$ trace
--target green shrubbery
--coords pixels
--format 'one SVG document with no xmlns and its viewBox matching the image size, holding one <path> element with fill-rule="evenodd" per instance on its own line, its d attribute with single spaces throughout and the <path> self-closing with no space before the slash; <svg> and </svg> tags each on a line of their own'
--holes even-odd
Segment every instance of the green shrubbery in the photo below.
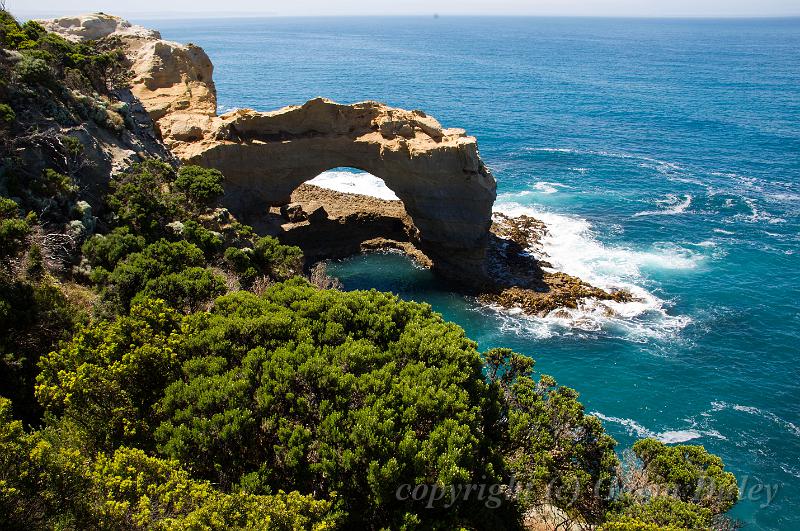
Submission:
<svg viewBox="0 0 800 531">
<path fill-rule="evenodd" d="M 275 282 L 302 273 L 303 257 L 299 248 L 282 245 L 273 237 L 254 238 L 250 229 L 230 220 L 220 222 L 212 208 L 223 192 L 221 172 L 193 166 L 183 166 L 177 171 L 171 166 L 160 161 L 148 160 L 133 167 L 113 182 L 107 200 L 110 211 L 109 223 L 116 226 L 109 234 L 92 236 L 83 246 L 83 253 L 92 270 L 91 280 L 102 288 L 103 297 L 114 311 L 126 311 L 135 296 L 163 298 L 187 312 L 196 310 L 227 290 L 229 276 L 243 287 L 248 287 L 258 278 L 263 277 Z"/>
<path fill-rule="evenodd" d="M 111 84 L 125 77 L 124 56 L 118 49 L 105 49 L 96 42 L 71 42 L 55 34 L 49 33 L 36 21 L 29 21 L 21 25 L 6 11 L 0 11 L 0 47 L 20 52 L 22 57 L 15 67 L 15 74 L 23 83 L 34 86 L 43 85 L 54 87 L 56 79 L 64 79 L 69 71 L 75 72 L 89 83 L 94 90 L 102 93 L 107 92 Z"/>
<path fill-rule="evenodd" d="M 39 356 L 53 348 L 59 340 L 71 333 L 80 316 L 69 304 L 54 279 L 45 274 L 41 247 L 31 239 L 35 221 L 35 215 L 22 219 L 18 205 L 10 199 L 0 197 L 0 289 L 0 393 L 13 399 L 17 414 L 29 422 L 35 420 L 41 411 L 33 397 L 33 383 L 36 375 Z"/>
<path fill-rule="evenodd" d="M 49 65 L 44 59 L 27 54 L 25 54 L 16 65 L 13 73 L 18 77 L 21 82 L 31 85 L 39 84 L 44 85 L 50 84 L 55 79 Z"/>
<path fill-rule="evenodd" d="M 180 168 L 177 179 L 175 181 L 175 188 L 183 192 L 193 201 L 202 205 L 209 205 L 217 199 L 223 194 L 223 183 L 224 179 L 222 173 L 217 170 L 204 168 L 197 166 L 185 166 Z"/>
<path fill-rule="evenodd" d="M 16 118 L 16 113 L 10 105 L 4 103 L 0 103 L 0 122 L 3 125 L 8 125 L 14 122 Z"/>
<path fill-rule="evenodd" d="M 550 458 L 565 464 L 578 457 L 587 468 L 601 469 L 615 462 L 608 437 L 572 439 L 570 435 L 594 420 L 584 415 L 573 394 L 557 392 L 551 385 L 540 393 L 541 423 L 557 421 L 563 437 L 530 449 L 522 443 L 532 434 L 504 432 L 500 412 L 515 411 L 494 383 L 485 381 L 480 357 L 461 329 L 444 321 L 427 306 L 408 303 L 378 292 L 345 293 L 319 290 L 300 280 L 274 285 L 261 298 L 243 291 L 217 299 L 211 312 L 183 316 L 159 301 L 143 300 L 125 317 L 85 329 L 67 347 L 44 358 L 37 393 L 51 411 L 81 427 L 92 449 L 109 452 L 121 445 L 134 445 L 176 460 L 197 476 L 227 490 L 266 494 L 281 489 L 312 493 L 335 502 L 347 520 L 373 526 L 398 525 L 405 521 L 476 522 L 514 520 L 514 510 L 493 514 L 472 500 L 457 502 L 447 512 L 441 508 L 454 500 L 442 500 L 432 512 L 421 502 L 397 500 L 395 493 L 401 484 L 438 484 L 445 487 L 480 481 L 497 483 L 509 478 L 500 451 L 500 441 L 508 437 L 517 446 L 513 453 L 534 463 L 568 442 L 574 447 L 572 456 L 555 452 Z M 538 476 L 545 481 L 561 478 L 556 466 Z M 532 382 L 529 365 L 517 378 Z M 562 406 L 552 412 L 544 402 L 558 402 Z M 564 408 L 575 411 L 571 418 L 562 416 Z M 547 424 L 528 429 L 547 429 Z"/>
<path fill-rule="evenodd" d="M 29 434 L 24 431 L 21 422 L 12 419 L 9 400 L 0 397 L 0 527 L 4 529 L 151 529 L 164 530 L 205 529 L 276 529 L 287 530 L 308 529 L 321 530 L 335 528 L 338 513 L 331 511 L 331 503 L 295 492 L 255 495 L 244 492 L 223 493 L 207 482 L 195 480 L 176 461 L 155 458 L 138 449 L 123 447 L 91 458 L 74 445 L 70 425 L 64 424 Z"/>
</svg>

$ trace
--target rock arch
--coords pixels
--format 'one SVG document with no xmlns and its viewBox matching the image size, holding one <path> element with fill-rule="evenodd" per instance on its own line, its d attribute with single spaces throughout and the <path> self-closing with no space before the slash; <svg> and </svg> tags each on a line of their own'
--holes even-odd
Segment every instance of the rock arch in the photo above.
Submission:
<svg viewBox="0 0 800 531">
<path fill-rule="evenodd" d="M 357 168 L 381 178 L 402 201 L 417 230 L 416 244 L 432 261 L 435 269 L 450 278 L 466 284 L 483 283 L 486 275 L 486 251 L 491 220 L 491 208 L 496 196 L 496 182 L 479 157 L 476 140 L 460 129 L 443 129 L 438 122 L 422 112 L 396 109 L 374 102 L 342 105 L 323 99 L 314 99 L 301 106 L 288 107 L 271 113 L 239 110 L 218 119 L 213 130 L 203 140 L 182 146 L 178 153 L 184 161 L 220 169 L 227 177 L 225 202 L 233 212 L 244 217 L 256 215 L 268 206 L 287 203 L 294 188 L 325 171 L 339 167 Z"/>
</svg>

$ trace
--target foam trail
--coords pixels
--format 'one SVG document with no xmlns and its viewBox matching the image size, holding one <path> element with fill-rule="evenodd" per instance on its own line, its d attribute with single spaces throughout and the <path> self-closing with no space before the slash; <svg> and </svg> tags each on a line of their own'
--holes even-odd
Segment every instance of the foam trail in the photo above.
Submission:
<svg viewBox="0 0 800 531">
<path fill-rule="evenodd" d="M 643 426 L 637 422 L 631 419 L 608 416 L 596 411 L 589 413 L 606 422 L 614 423 L 623 426 L 630 435 L 642 438 L 654 438 L 664 443 L 668 444 L 683 443 L 694 439 L 701 438 L 703 434 L 694 430 L 669 430 L 657 433 Z"/>
<path fill-rule="evenodd" d="M 543 194 L 553 194 L 557 192 L 559 188 L 568 188 L 568 186 L 562 183 L 543 181 L 539 181 L 532 186 L 537 191 Z"/>
<path fill-rule="evenodd" d="M 762 410 L 756 407 L 737 404 L 732 404 L 725 402 L 718 402 L 712 402 L 712 411 L 720 411 L 728 409 L 756 416 L 770 421 L 782 427 L 787 431 L 796 437 L 800 437 L 800 427 L 793 423 L 780 417 L 774 413 Z"/>
<path fill-rule="evenodd" d="M 658 210 L 644 211 L 634 214 L 634 217 L 657 215 L 674 215 L 683 213 L 688 209 L 692 202 L 692 196 L 688 194 L 685 195 L 683 200 L 673 194 L 668 194 L 667 199 L 658 201 L 656 202 L 666 204 L 669 206 L 662 210 Z"/>
<path fill-rule="evenodd" d="M 389 200 L 397 200 L 399 199 L 393 191 L 387 186 L 383 180 L 371 174 L 364 172 L 358 172 L 343 170 L 330 170 L 323 173 L 306 183 L 330 190 L 346 193 L 366 195 L 380 199 Z"/>
</svg>

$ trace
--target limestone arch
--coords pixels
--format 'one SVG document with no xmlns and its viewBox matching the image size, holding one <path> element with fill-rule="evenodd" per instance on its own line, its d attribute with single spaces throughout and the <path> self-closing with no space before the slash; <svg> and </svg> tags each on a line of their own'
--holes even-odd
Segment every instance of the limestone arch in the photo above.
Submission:
<svg viewBox="0 0 800 531">
<path fill-rule="evenodd" d="M 486 280 L 486 251 L 491 220 L 491 208 L 496 195 L 496 182 L 479 157 L 475 140 L 459 129 L 444 129 L 434 120 L 421 112 L 395 109 L 373 102 L 341 106 L 328 100 L 316 99 L 298 107 L 290 107 L 271 113 L 240 111 L 222 117 L 214 134 L 216 141 L 194 145 L 192 152 L 183 155 L 184 160 L 221 170 L 226 176 L 225 204 L 243 219 L 258 215 L 268 206 L 279 206 L 289 201 L 291 192 L 301 184 L 328 170 L 343 167 L 360 169 L 382 179 L 403 203 L 418 232 L 417 246 L 432 260 L 434 269 L 462 283 L 480 284 Z"/>
</svg>

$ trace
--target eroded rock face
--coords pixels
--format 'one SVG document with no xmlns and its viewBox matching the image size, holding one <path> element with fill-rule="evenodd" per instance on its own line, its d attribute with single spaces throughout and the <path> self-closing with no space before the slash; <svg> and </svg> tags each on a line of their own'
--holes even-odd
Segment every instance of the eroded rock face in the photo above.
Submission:
<svg viewBox="0 0 800 531">
<path fill-rule="evenodd" d="M 262 212 L 267 206 L 285 204 L 296 187 L 325 171 L 337 167 L 351 167 L 361 169 L 381 178 L 402 201 L 418 232 L 417 246 L 432 259 L 435 269 L 462 282 L 481 282 L 485 273 L 485 253 L 496 187 L 494 178 L 479 157 L 476 140 L 459 129 L 443 129 L 438 122 L 421 112 L 396 109 L 374 102 L 341 105 L 325 99 L 315 99 L 304 104 L 269 113 L 242 110 L 223 116 L 203 141 L 180 145 L 174 149 L 180 158 L 189 162 L 219 169 L 227 176 L 226 191 L 228 206 L 245 218 Z"/>
<path fill-rule="evenodd" d="M 70 17 L 64 17 L 56 19 L 38 21 L 50 32 L 58 33 L 65 38 L 74 42 L 78 42 L 86 40 L 98 40 L 112 35 L 137 37 L 149 39 L 161 39 L 160 32 L 134 25 L 127 21 L 118 17 L 101 13 L 94 13 Z"/>
<path fill-rule="evenodd" d="M 38 21 L 48 30 L 74 41 L 114 38 L 121 42 L 131 63 L 131 93 L 140 100 L 154 122 L 157 130 L 166 144 L 173 150 L 178 144 L 202 139 L 216 118 L 216 92 L 213 80 L 213 65 L 203 49 L 192 44 L 184 44 L 163 40 L 157 31 L 134 25 L 119 17 L 100 13 Z"/>
<path fill-rule="evenodd" d="M 227 177 L 225 205 L 245 220 L 263 213 L 269 206 L 285 204 L 296 187 L 325 171 L 337 167 L 357 167 L 383 179 L 402 201 L 418 232 L 415 244 L 431 259 L 436 269 L 449 278 L 465 284 L 480 285 L 486 281 L 486 252 L 497 183 L 479 157 L 476 140 L 460 129 L 446 129 L 423 112 L 397 109 L 373 102 L 342 105 L 322 98 L 267 113 L 243 109 L 220 117 L 216 115 L 216 97 L 210 60 L 199 47 L 162 41 L 158 35 L 106 14 L 44 22 L 47 28 L 73 38 L 89 38 L 87 34 L 119 38 L 125 44 L 134 75 L 132 91 L 150 113 L 166 143 L 182 161 L 220 169 Z M 90 32 L 86 27 L 102 27 Z"/>
</svg>

